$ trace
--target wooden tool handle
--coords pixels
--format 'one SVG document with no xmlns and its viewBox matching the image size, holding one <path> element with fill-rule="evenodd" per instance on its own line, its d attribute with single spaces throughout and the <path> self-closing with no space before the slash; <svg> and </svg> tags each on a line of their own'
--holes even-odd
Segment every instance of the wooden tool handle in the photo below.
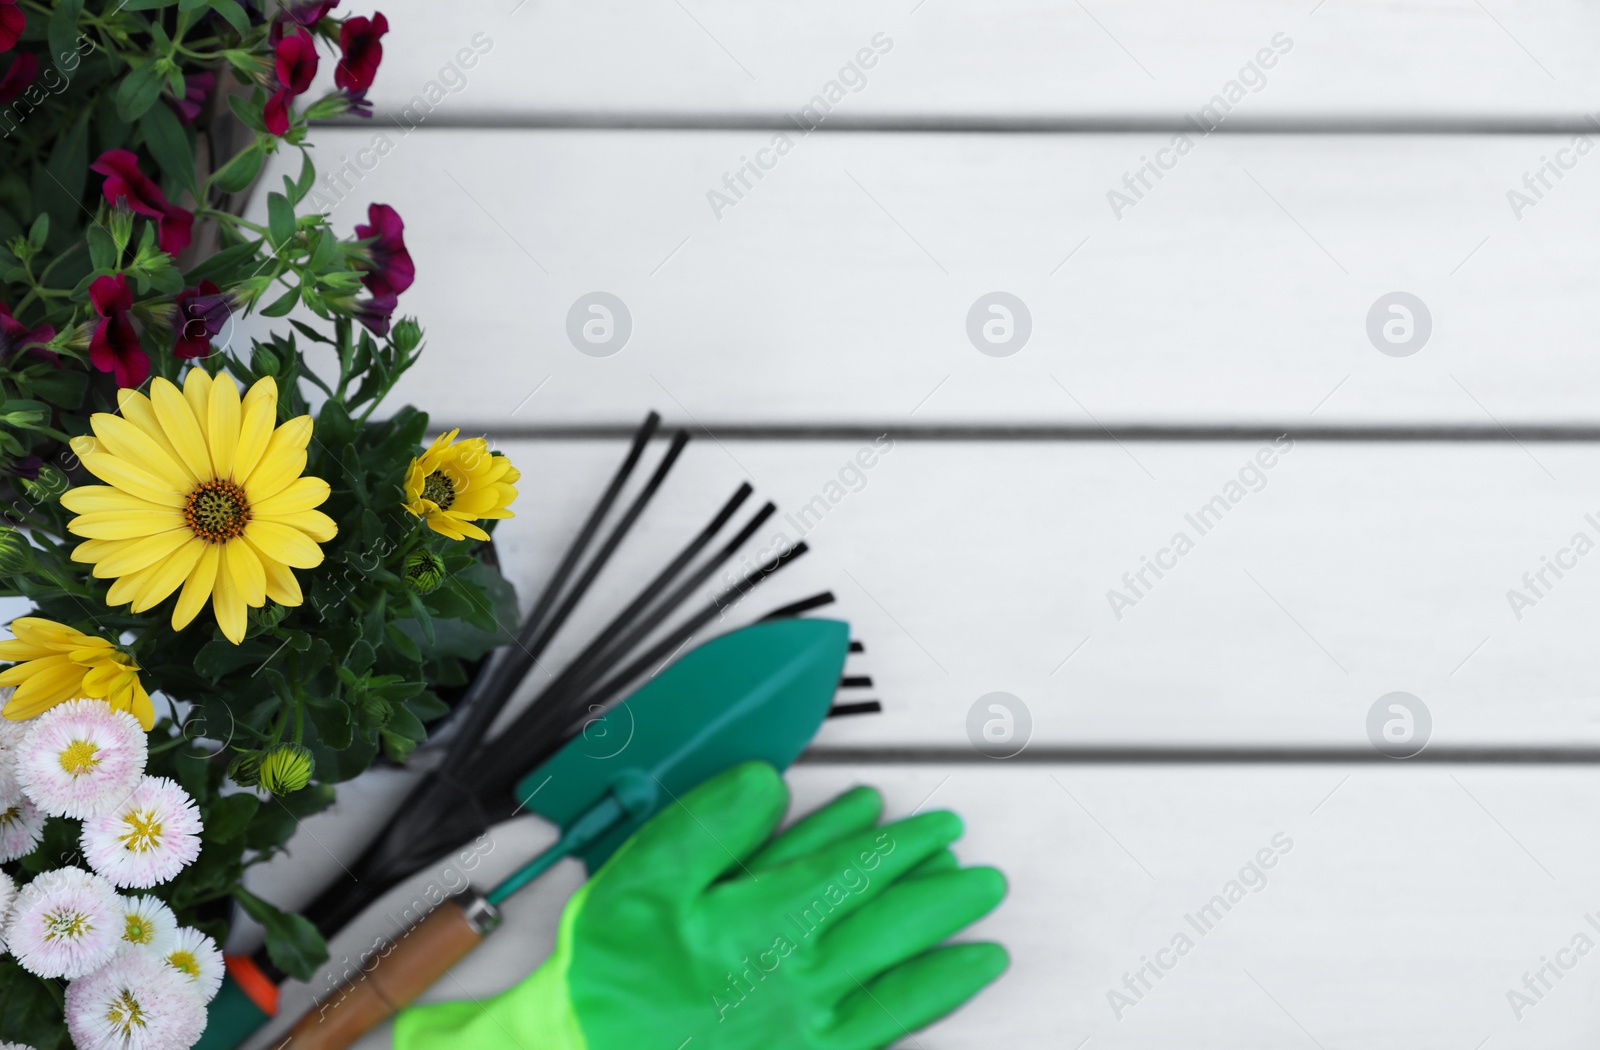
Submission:
<svg viewBox="0 0 1600 1050">
<path fill-rule="evenodd" d="M 393 943 L 387 953 L 371 956 L 363 971 L 337 989 L 298 1021 L 277 1050 L 342 1050 L 414 1000 L 457 962 L 470 953 L 499 919 L 494 910 L 482 897 L 451 898 L 434 909 Z"/>
</svg>

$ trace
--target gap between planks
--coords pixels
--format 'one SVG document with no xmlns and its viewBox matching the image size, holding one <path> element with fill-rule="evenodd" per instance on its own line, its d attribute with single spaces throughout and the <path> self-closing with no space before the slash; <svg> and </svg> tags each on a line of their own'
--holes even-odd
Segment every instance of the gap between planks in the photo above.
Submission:
<svg viewBox="0 0 1600 1050">
<path fill-rule="evenodd" d="M 939 424 L 720 424 L 712 428 L 664 417 L 662 435 L 684 428 L 693 436 L 746 441 L 865 441 L 888 433 L 898 440 L 934 442 L 998 441 L 1003 442 L 1215 442 L 1266 441 L 1286 434 L 1295 440 L 1335 443 L 1600 443 L 1600 426 L 1535 424 L 1477 425 L 1333 425 L 1329 426 L 1211 425 L 1121 425 L 1111 428 L 1075 425 Z M 468 434 L 491 434 L 501 440 L 627 440 L 636 432 L 637 424 L 563 425 L 527 425 L 477 421 L 452 421 L 435 424 L 432 431 L 442 433 L 457 428 Z"/>
<path fill-rule="evenodd" d="M 988 758 L 971 749 L 956 747 L 857 748 L 813 747 L 804 751 L 795 764 L 812 766 L 921 765 L 997 766 L 1002 765 L 1356 765 L 1403 764 L 1456 765 L 1600 765 L 1600 747 L 1445 747 L 1430 749 L 1405 759 L 1392 758 L 1367 747 L 1212 747 L 1173 748 L 1040 746 L 1003 759 Z"/>
</svg>

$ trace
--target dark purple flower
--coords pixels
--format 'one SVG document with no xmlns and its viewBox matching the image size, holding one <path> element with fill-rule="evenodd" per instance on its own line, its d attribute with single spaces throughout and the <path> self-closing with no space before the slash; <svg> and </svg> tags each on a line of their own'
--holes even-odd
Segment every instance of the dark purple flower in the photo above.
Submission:
<svg viewBox="0 0 1600 1050">
<path fill-rule="evenodd" d="M 174 256 L 190 244 L 193 219 L 192 213 L 169 202 L 156 183 L 139 170 L 136 155 L 124 149 L 114 149 L 103 152 L 89 169 L 106 176 L 102 195 L 113 205 L 122 199 L 133 212 L 158 221 L 158 243 L 163 251 Z"/>
<path fill-rule="evenodd" d="M 376 295 L 370 299 L 357 302 L 354 311 L 355 319 L 377 336 L 382 337 L 389 333 L 392 316 L 397 307 L 397 295 L 390 294 Z"/>
<path fill-rule="evenodd" d="M 9 360 L 30 346 L 29 354 L 59 364 L 59 357 L 43 346 L 55 338 L 56 332 L 52 326 L 42 325 L 31 329 L 14 318 L 8 306 L 0 302 L 0 364 Z"/>
<path fill-rule="evenodd" d="M 18 477 L 32 481 L 36 481 L 43 466 L 43 460 L 38 455 L 26 455 L 13 461 L 7 468 L 10 473 Z"/>
<path fill-rule="evenodd" d="M 363 118 L 371 118 L 373 111 L 373 105 L 364 93 L 345 91 L 344 94 L 348 112 Z"/>
<path fill-rule="evenodd" d="M 181 291 L 175 298 L 176 306 L 174 356 L 184 360 L 208 357 L 212 349 L 211 339 L 220 332 L 231 315 L 232 296 L 221 293 L 217 285 L 208 280 L 202 280 L 198 287 Z"/>
<path fill-rule="evenodd" d="M 38 72 L 38 61 L 36 56 L 28 52 L 22 52 L 17 54 L 0 80 L 0 105 L 7 105 L 19 98 L 32 84 Z"/>
<path fill-rule="evenodd" d="M 297 28 L 293 33 L 285 35 L 277 44 L 275 50 L 275 72 L 279 87 L 267 101 L 263 115 L 268 132 L 281 137 L 289 130 L 289 103 L 308 89 L 317 72 L 319 61 L 312 37 L 302 28 Z"/>
<path fill-rule="evenodd" d="M 383 57 L 383 47 L 381 40 L 389 28 L 386 18 L 380 11 L 370 18 L 359 16 L 347 19 L 340 29 L 340 43 L 342 54 L 335 73 L 335 86 L 355 93 L 363 93 L 371 87 Z"/>
<path fill-rule="evenodd" d="M 12 50 L 25 28 L 26 17 L 18 4 L 18 0 L 0 0 L 0 52 Z"/>
<path fill-rule="evenodd" d="M 98 277 L 89 287 L 90 300 L 101 319 L 91 336 L 90 359 L 96 370 L 114 373 L 118 387 L 136 388 L 143 384 L 149 373 L 149 360 L 141 346 L 129 315 L 133 302 L 124 274 Z"/>
<path fill-rule="evenodd" d="M 404 224 L 396 211 L 387 204 L 369 204 L 368 224 L 358 224 L 355 228 L 356 237 L 363 240 L 375 239 L 367 248 L 372 266 L 361 280 L 374 297 L 397 296 L 408 289 L 414 281 L 414 265 L 403 241 Z"/>
<path fill-rule="evenodd" d="M 215 79 L 214 74 L 208 71 L 189 75 L 185 78 L 185 94 L 181 99 L 168 94 L 163 97 L 175 111 L 183 124 L 192 124 L 199 116 L 203 108 L 204 101 L 213 87 Z"/>
<path fill-rule="evenodd" d="M 302 2 L 286 4 L 276 15 L 269 30 L 269 42 L 275 45 L 285 36 L 285 27 L 292 25 L 312 30 L 337 4 L 339 0 L 302 0 Z"/>
</svg>

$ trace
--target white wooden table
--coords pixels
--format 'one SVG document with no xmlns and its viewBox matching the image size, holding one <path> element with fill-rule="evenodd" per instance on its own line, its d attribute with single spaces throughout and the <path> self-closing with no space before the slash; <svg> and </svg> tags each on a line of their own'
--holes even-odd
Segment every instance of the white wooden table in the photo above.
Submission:
<svg viewBox="0 0 1600 1050">
<path fill-rule="evenodd" d="M 581 638 L 743 478 L 790 512 L 816 503 L 804 536 L 815 550 L 732 619 L 829 587 L 867 649 L 849 669 L 873 676 L 884 714 L 833 722 L 789 778 L 801 808 L 862 781 L 882 787 L 895 813 L 947 805 L 968 819 L 963 859 L 1000 865 L 1013 881 L 1009 901 L 976 931 L 1012 948 L 1013 971 L 964 1012 L 904 1044 L 917 1047 L 1580 1048 L 1600 1037 L 1600 962 L 1568 951 L 1599 908 L 1600 554 L 1573 548 L 1600 540 L 1600 157 L 1600 8 L 1567 0 L 1357 0 L 763 3 L 722 0 L 502 0 L 466 5 L 391 0 L 375 121 L 319 132 L 323 171 L 351 162 L 334 214 L 347 227 L 379 200 L 403 214 L 419 277 L 402 305 L 425 320 L 431 347 L 401 391 L 446 425 L 489 434 L 524 471 L 517 517 L 498 533 L 509 572 L 528 601 L 599 490 L 629 428 L 652 406 L 699 437 L 568 637 Z M 493 993 L 542 959 L 577 869 L 565 866 L 510 905 L 509 928 L 435 990 L 443 998 Z M 291 905 L 398 786 L 391 772 L 353 784 L 262 883 Z M 970 744 L 968 710 L 994 690 L 1014 695 L 1032 720 L 1023 754 L 996 762 Z M 1432 723 L 1424 752 L 1408 762 L 1382 757 L 1369 738 L 1369 709 L 1396 690 L 1415 697 Z M 620 297 L 633 322 L 628 343 L 609 357 L 579 352 L 565 331 L 573 303 L 595 290 Z M 1009 357 L 982 352 L 968 335 L 968 310 L 996 290 L 1026 304 L 1032 333 Z M 1422 349 L 1368 338 L 1368 312 L 1394 291 L 1420 298 L 1432 323 Z M 528 819 L 496 830 L 483 882 L 549 835 Z M 795 120 L 864 47 L 872 55 L 814 131 Z M 377 912 L 333 947 L 353 958 L 393 923 Z M 841 489 L 840 468 L 884 433 L 894 447 Z M 1200 911 L 1241 878 L 1250 888 L 1216 922 Z M 1275 867 L 1241 874 L 1267 847 Z M 1242 95 L 1213 123 L 1232 80 Z"/>
</svg>

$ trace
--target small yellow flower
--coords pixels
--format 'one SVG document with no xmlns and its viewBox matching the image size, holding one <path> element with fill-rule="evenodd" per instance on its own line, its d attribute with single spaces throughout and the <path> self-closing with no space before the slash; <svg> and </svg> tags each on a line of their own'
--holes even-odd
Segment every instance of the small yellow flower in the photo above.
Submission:
<svg viewBox="0 0 1600 1050">
<path fill-rule="evenodd" d="M 147 732 L 154 726 L 152 703 L 138 676 L 139 666 L 108 641 L 50 620 L 36 617 L 21 617 L 9 624 L 15 638 L 0 642 L 0 660 L 16 661 L 16 665 L 0 673 L 0 686 L 16 686 L 2 713 L 9 720 L 28 720 L 68 700 L 83 698 L 103 699 L 116 709 L 130 712 Z"/>
<path fill-rule="evenodd" d="M 459 428 L 439 436 L 421 457 L 412 461 L 405 488 L 406 510 L 425 520 L 431 529 L 454 540 L 469 538 L 488 541 L 489 535 L 471 522 L 480 519 L 501 519 L 515 516 L 508 508 L 518 495 L 515 486 L 521 475 L 504 456 L 490 454 L 485 439 L 477 438 L 455 443 Z"/>
<path fill-rule="evenodd" d="M 75 487 L 61 495 L 60 504 L 79 515 L 68 524 L 69 531 L 86 539 L 71 554 L 74 561 L 93 564 L 95 578 L 116 578 L 107 595 L 108 606 L 130 603 L 135 614 L 153 607 L 182 586 L 170 619 L 175 631 L 188 626 L 209 598 L 222 633 L 237 645 L 245 636 L 247 607 L 263 607 L 268 598 L 284 606 L 301 606 L 304 596 L 291 568 L 310 569 L 324 560 L 320 546 L 336 536 L 335 522 L 316 508 L 327 499 L 331 488 L 323 479 L 303 475 L 313 422 L 305 415 L 275 427 L 278 388 L 270 377 L 258 380 L 242 398 L 233 379 L 192 368 L 181 390 L 163 378 L 153 380 L 149 398 L 131 389 L 118 390 L 120 414 L 96 413 L 89 419 L 95 436 L 75 438 L 71 445 L 87 469 L 107 485 Z"/>
</svg>

